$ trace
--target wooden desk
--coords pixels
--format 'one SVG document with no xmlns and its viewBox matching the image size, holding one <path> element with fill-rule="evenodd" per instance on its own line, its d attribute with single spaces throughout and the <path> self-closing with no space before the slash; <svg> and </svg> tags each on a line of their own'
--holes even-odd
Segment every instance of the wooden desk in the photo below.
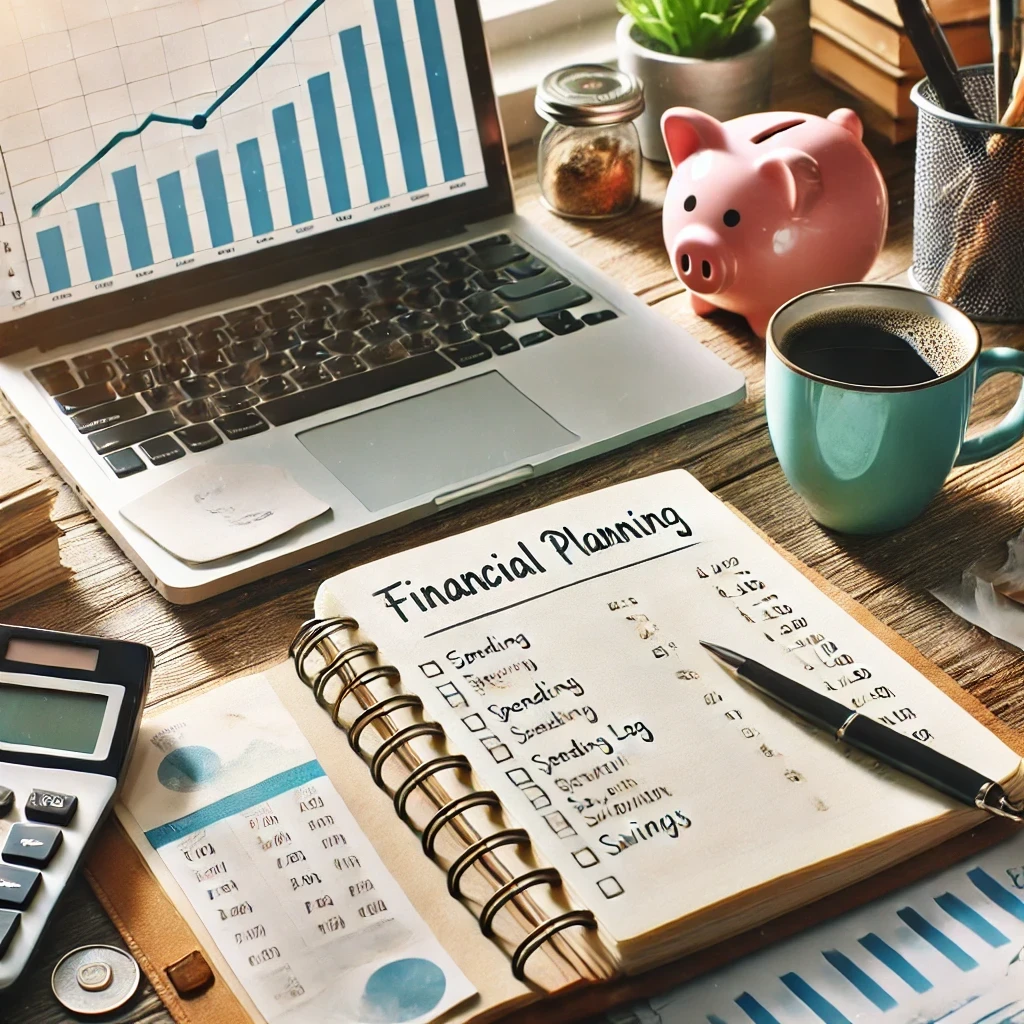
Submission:
<svg viewBox="0 0 1024 1024">
<path fill-rule="evenodd" d="M 1024 444 L 982 465 L 956 471 L 943 493 L 920 520 L 893 536 L 858 541 L 828 534 L 815 524 L 786 484 L 772 452 L 763 408 L 763 347 L 736 318 L 723 315 L 704 321 L 694 316 L 662 250 L 659 215 L 667 174 L 649 165 L 645 169 L 643 205 L 625 219 L 592 226 L 571 224 L 544 212 L 538 201 L 532 145 L 512 153 L 520 210 L 698 338 L 748 377 L 749 400 L 726 412 L 603 457 L 468 505 L 192 608 L 171 606 L 158 596 L 63 484 L 56 511 L 64 535 L 62 555 L 76 574 L 73 582 L 2 613 L 12 623 L 99 634 L 147 643 L 157 651 L 151 703 L 280 661 L 297 626 L 310 612 L 319 581 L 368 560 L 622 480 L 678 466 L 686 468 L 795 555 L 866 605 L 878 618 L 901 633 L 1011 725 L 1024 726 L 1023 655 L 957 619 L 928 594 L 928 588 L 955 578 L 968 561 L 984 554 L 999 559 L 1005 539 L 1024 525 Z M 48 952 L 16 994 L 0 1006 L 0 1023 L 53 1024 L 67 1019 L 50 994 L 49 975 L 58 956 L 84 942 L 118 942 L 117 934 L 83 882 L 79 882 L 50 935 Z M 771 14 L 779 30 L 775 107 L 825 114 L 848 101 L 809 73 L 806 4 L 801 0 L 778 0 Z M 892 213 L 888 242 L 871 275 L 873 280 L 899 279 L 910 263 L 913 146 L 896 149 L 868 138 L 890 184 Z M 47 465 L 10 418 L 0 416 L 0 452 L 24 465 L 48 471 Z M 1015 385 L 999 381 L 982 390 L 975 414 L 976 424 L 988 424 L 1007 408 Z M 116 1021 L 168 1024 L 171 1020 L 148 988 Z M 1022 332 L 1010 326 L 984 329 L 987 344 L 1017 344 Z M 623 359 L 629 358 L 629 339 L 623 338 Z"/>
</svg>

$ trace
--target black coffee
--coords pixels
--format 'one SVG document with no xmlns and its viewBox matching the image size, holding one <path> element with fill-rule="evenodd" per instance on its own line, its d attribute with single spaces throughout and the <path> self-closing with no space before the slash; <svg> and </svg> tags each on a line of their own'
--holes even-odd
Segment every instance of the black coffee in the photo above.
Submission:
<svg viewBox="0 0 1024 1024">
<path fill-rule="evenodd" d="M 954 330 L 935 318 L 908 311 L 868 307 L 849 307 L 826 310 L 812 315 L 797 323 L 785 334 L 780 346 L 786 357 L 798 367 L 817 376 L 843 383 L 874 387 L 897 387 L 924 383 L 937 378 L 959 364 L 962 342 Z"/>
</svg>

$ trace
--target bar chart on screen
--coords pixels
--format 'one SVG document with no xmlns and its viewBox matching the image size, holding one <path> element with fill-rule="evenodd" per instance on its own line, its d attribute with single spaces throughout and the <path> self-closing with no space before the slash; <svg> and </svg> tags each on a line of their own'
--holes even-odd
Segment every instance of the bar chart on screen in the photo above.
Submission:
<svg viewBox="0 0 1024 1024">
<path fill-rule="evenodd" d="M 487 185 L 454 0 L 0 0 L 0 267 L 5 275 L 0 294 L 0 321 L 353 224 Z"/>
</svg>

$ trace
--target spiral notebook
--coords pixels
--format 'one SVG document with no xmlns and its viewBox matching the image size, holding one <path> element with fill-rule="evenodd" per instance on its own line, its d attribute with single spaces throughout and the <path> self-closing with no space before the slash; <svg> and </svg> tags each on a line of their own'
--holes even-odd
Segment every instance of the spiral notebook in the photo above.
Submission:
<svg viewBox="0 0 1024 1024">
<path fill-rule="evenodd" d="M 1021 796 L 1019 740 L 999 721 L 861 608 L 795 565 L 687 473 L 674 471 L 591 493 L 353 569 L 324 583 L 289 652 L 304 688 L 279 667 L 272 684 L 393 875 L 479 995 L 452 1012 L 452 1020 L 484 1020 L 549 994 L 648 970 L 738 934 L 866 878 L 981 822 L 984 816 L 843 747 L 759 697 L 705 654 L 697 640 L 720 642 L 789 674 L 977 768 Z"/>
</svg>

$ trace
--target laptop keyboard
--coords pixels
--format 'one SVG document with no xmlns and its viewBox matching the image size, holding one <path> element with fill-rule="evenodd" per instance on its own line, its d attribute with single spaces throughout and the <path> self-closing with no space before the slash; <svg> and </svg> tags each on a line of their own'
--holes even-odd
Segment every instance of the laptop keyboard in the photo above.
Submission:
<svg viewBox="0 0 1024 1024">
<path fill-rule="evenodd" d="M 502 233 L 476 242 L 158 332 L 32 369 L 34 377 L 119 478 L 264 431 L 501 356 L 616 318 L 612 309 L 596 310 L 577 317 L 571 310 L 592 300 L 591 294 Z"/>
</svg>

